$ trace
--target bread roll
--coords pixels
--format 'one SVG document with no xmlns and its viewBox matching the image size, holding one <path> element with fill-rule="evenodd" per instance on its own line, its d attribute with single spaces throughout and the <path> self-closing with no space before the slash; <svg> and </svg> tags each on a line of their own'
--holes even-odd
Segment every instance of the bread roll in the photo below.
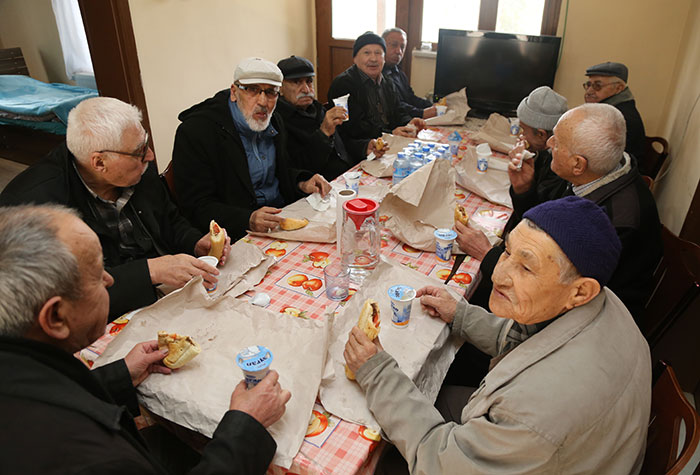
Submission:
<svg viewBox="0 0 700 475">
<path fill-rule="evenodd" d="M 210 236 L 211 246 L 208 255 L 216 257 L 220 261 L 222 256 L 226 240 L 225 232 L 222 230 L 214 220 L 211 220 L 210 225 Z"/>
<path fill-rule="evenodd" d="M 372 299 L 367 299 L 363 305 L 359 316 L 357 325 L 367 336 L 372 341 L 377 338 L 380 330 L 380 311 L 378 303 Z M 346 364 L 345 369 L 346 377 L 351 380 L 355 380 L 355 375 Z"/>
<path fill-rule="evenodd" d="M 281 230 L 294 230 L 302 228 L 307 225 L 309 221 L 305 218 L 301 219 L 291 218 L 283 218 L 280 224 Z"/>
<path fill-rule="evenodd" d="M 454 218 L 455 222 L 459 222 L 465 225 L 467 225 L 468 221 L 469 221 L 469 217 L 464 207 L 463 206 L 458 204 L 455 208 L 454 214 Z"/>
<path fill-rule="evenodd" d="M 168 355 L 164 358 L 163 363 L 168 367 L 172 369 L 178 369 L 198 355 L 201 351 L 200 347 L 191 337 L 174 334 L 170 334 L 164 331 L 158 331 L 158 342 L 159 350 L 168 349 Z"/>
</svg>

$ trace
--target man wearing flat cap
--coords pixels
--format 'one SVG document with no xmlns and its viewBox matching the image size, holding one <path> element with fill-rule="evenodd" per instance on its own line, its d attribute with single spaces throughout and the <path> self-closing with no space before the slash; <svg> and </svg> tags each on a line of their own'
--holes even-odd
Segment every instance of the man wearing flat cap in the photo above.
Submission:
<svg viewBox="0 0 700 475">
<path fill-rule="evenodd" d="M 375 150 L 375 139 L 352 140 L 348 143 L 344 143 L 336 129 L 347 117 L 346 109 L 339 106 L 331 107 L 327 112 L 321 103 L 315 99 L 315 95 L 313 79 L 315 75 L 314 67 L 310 61 L 302 57 L 291 56 L 276 63 L 284 76 L 280 92 L 281 96 L 278 102 L 278 113 L 283 117 L 288 136 L 288 150 L 292 166 L 320 173 L 330 181 L 363 159 L 371 152 L 381 157 L 384 150 L 379 151 Z"/>
<path fill-rule="evenodd" d="M 627 85 L 628 75 L 628 69 L 623 63 L 606 62 L 589 67 L 586 71 L 589 80 L 583 84 L 585 92 L 584 99 L 586 103 L 605 103 L 615 106 L 623 115 L 627 126 L 626 145 L 625 150 L 631 154 L 638 160 L 642 158 L 645 150 L 645 131 L 642 119 L 636 107 L 634 96 Z"/>
<path fill-rule="evenodd" d="M 392 81 L 387 79 L 382 73 L 385 60 L 386 44 L 383 38 L 371 32 L 366 32 L 357 38 L 353 47 L 353 65 L 335 78 L 331 84 L 328 94 L 329 103 L 336 98 L 349 94 L 348 105 L 350 119 L 338 127 L 343 140 L 370 139 L 380 137 L 384 132 L 408 137 L 415 137 L 418 131 L 425 127 L 425 122 L 419 118 L 413 118 L 401 104 L 398 93 Z"/>
<path fill-rule="evenodd" d="M 281 219 L 278 215 L 280 208 L 307 194 L 318 192 L 325 196 L 330 190 L 330 185 L 322 176 L 290 166 L 287 148 L 287 134 L 281 117 L 275 111 L 283 77 L 279 68 L 273 63 L 260 58 L 246 58 L 237 65 L 232 86 L 182 112 L 178 117 L 182 122 L 176 132 L 172 164 L 177 198 L 182 211 L 199 229 L 208 230 L 210 220 L 214 219 L 227 229 L 232 238 L 238 239 L 248 231 L 265 232 L 277 227 Z"/>
<path fill-rule="evenodd" d="M 605 285 L 616 267 L 622 245 L 606 214 L 592 201 L 573 196 L 541 204 L 525 213 L 523 221 L 507 236 L 506 249 L 493 274 L 494 286 L 490 299 L 492 314 L 463 300 L 455 301 L 443 287 L 425 287 L 416 293 L 427 312 L 448 324 L 454 337 L 469 340 L 493 357 L 491 369 L 476 390 L 460 387 L 443 387 L 434 407 L 381 346 L 380 338 L 372 342 L 357 327 L 352 330 L 345 348 L 345 359 L 365 394 L 368 405 L 379 425 L 407 462 L 411 474 L 464 473 L 590 473 L 605 474 L 638 473 L 643 460 L 651 400 L 651 364 L 649 348 L 623 303 Z"/>
</svg>

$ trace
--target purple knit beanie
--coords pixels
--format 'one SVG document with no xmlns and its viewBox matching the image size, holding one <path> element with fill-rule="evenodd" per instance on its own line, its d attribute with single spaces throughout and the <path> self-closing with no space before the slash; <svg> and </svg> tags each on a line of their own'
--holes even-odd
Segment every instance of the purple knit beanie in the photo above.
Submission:
<svg viewBox="0 0 700 475">
<path fill-rule="evenodd" d="M 617 266 L 621 250 L 621 243 L 613 226 L 603 209 L 589 200 L 574 195 L 543 203 L 527 211 L 523 216 L 537 225 L 556 242 L 582 276 L 596 279 L 602 286 L 606 285 Z"/>
</svg>

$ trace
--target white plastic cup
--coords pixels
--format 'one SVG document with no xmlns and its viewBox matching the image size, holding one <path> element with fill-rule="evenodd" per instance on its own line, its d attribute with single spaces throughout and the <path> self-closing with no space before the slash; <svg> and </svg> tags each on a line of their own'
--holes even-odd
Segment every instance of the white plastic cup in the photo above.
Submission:
<svg viewBox="0 0 700 475">
<path fill-rule="evenodd" d="M 198 259 L 216 268 L 218 264 L 218 259 L 214 256 L 200 256 L 202 257 L 198 257 Z M 207 292 L 210 293 L 215 291 L 218 285 L 216 282 L 212 288 L 206 288 L 206 282 L 204 282 Z M 209 274 L 212 275 L 214 274 Z"/>
<path fill-rule="evenodd" d="M 416 295 L 416 290 L 408 285 L 394 285 L 388 289 L 388 294 L 391 300 L 392 314 L 392 325 L 398 328 L 406 328 L 410 321 L 410 316 L 412 307 L 412 303 Z"/>
<path fill-rule="evenodd" d="M 236 355 L 236 362 L 243 373 L 248 389 L 250 389 L 258 384 L 269 372 L 273 356 L 271 351 L 265 347 L 260 345 L 246 347 Z"/>
<path fill-rule="evenodd" d="M 447 106 L 445 105 L 436 105 L 436 112 L 438 117 L 441 116 L 442 116 L 446 113 L 447 109 Z"/>
<path fill-rule="evenodd" d="M 338 97 L 333 99 L 333 102 L 335 106 L 339 106 L 344 108 L 346 112 L 346 118 L 343 120 L 345 121 L 349 120 L 349 113 L 348 102 L 350 94 L 346 94 L 346 95 Z"/>
<path fill-rule="evenodd" d="M 441 228 L 434 231 L 434 235 L 436 239 L 436 256 L 438 260 L 446 262 L 450 260 L 454 241 L 457 237 L 457 233 L 454 230 L 446 228 Z"/>
<path fill-rule="evenodd" d="M 352 172 L 347 172 L 343 174 L 346 184 L 346 189 L 352 189 L 355 193 L 359 193 L 359 184 L 362 173 L 358 171 L 350 171 Z"/>
<path fill-rule="evenodd" d="M 493 154 L 488 143 L 483 143 L 476 146 L 477 160 L 477 171 L 483 173 L 487 171 L 488 167 L 488 163 L 489 157 Z"/>
</svg>

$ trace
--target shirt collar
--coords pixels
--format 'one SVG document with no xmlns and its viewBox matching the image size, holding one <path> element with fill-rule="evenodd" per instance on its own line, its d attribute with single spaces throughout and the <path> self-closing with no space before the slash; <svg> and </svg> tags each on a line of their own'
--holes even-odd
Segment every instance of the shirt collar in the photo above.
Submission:
<svg viewBox="0 0 700 475">
<path fill-rule="evenodd" d="M 228 102 L 230 111 L 235 125 L 240 134 L 249 137 L 259 137 L 270 138 L 276 136 L 278 132 L 276 130 L 272 125 L 271 121 L 266 129 L 260 132 L 253 131 L 249 126 L 238 106 L 237 102 L 232 101 L 229 96 Z"/>
<path fill-rule="evenodd" d="M 85 188 L 92 197 L 104 203 L 113 204 L 121 198 L 126 196 L 130 197 L 134 191 L 134 187 L 128 187 L 120 188 L 120 195 L 115 202 L 111 202 L 102 198 L 93 191 L 87 184 L 84 180 L 76 164 L 75 160 L 70 160 L 75 170 L 78 177 Z"/>
<path fill-rule="evenodd" d="M 377 81 L 374 80 L 365 73 L 358 67 L 357 66 L 357 70 L 361 78 L 363 83 L 369 81 L 373 84 L 380 85 L 381 85 L 383 79 L 383 75 L 381 73 Z"/>
</svg>

